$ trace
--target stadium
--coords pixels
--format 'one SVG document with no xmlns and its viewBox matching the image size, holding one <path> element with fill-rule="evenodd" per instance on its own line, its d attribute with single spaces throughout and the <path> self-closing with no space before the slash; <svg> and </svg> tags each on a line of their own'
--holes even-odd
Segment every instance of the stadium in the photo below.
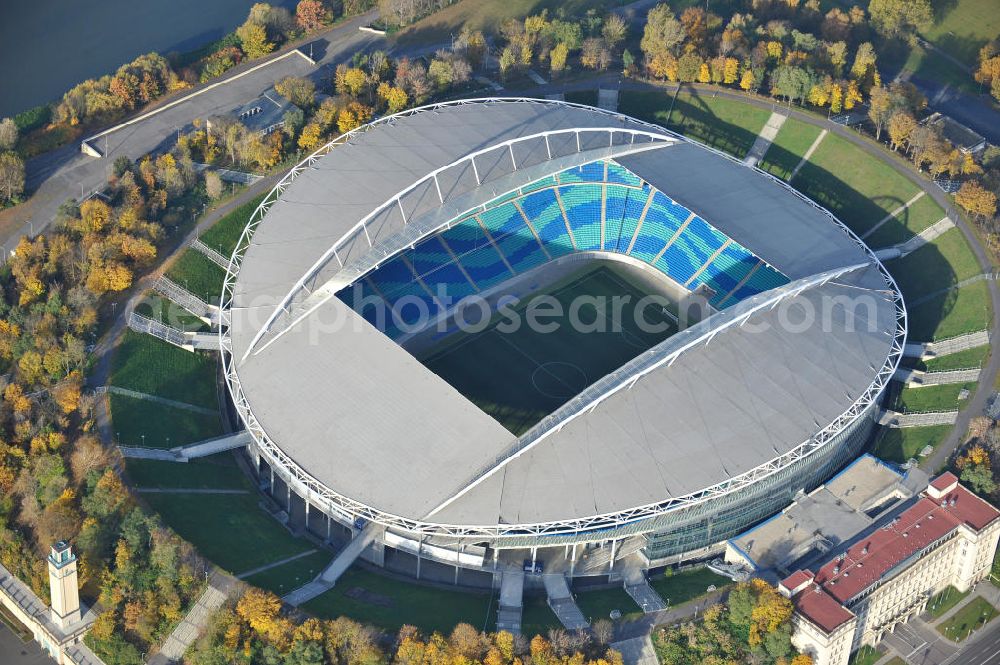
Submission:
<svg viewBox="0 0 1000 665">
<path fill-rule="evenodd" d="M 655 125 L 600 109 L 544 99 L 482 99 L 436 104 L 380 119 L 334 140 L 298 165 L 271 192 L 248 223 L 228 269 L 221 305 L 224 371 L 236 411 L 253 438 L 248 451 L 263 486 L 285 509 L 290 523 L 336 543 L 355 542 L 368 560 L 396 571 L 471 585 L 490 586 L 498 572 L 533 561 L 532 569 L 575 577 L 625 575 L 715 553 L 723 541 L 785 507 L 798 492 L 816 487 L 861 452 L 875 426 L 879 401 L 901 358 L 907 322 L 900 291 L 874 254 L 836 218 L 777 179 Z M 588 326 L 559 325 L 553 333 L 503 324 L 527 318 L 543 296 L 548 306 L 568 311 Z M 615 313 L 605 305 L 616 296 L 625 301 Z"/>
</svg>

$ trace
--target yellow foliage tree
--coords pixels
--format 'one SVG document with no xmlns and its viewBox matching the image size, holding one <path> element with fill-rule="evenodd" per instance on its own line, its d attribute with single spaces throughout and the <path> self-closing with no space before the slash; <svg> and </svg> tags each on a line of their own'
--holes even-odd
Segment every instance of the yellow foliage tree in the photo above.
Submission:
<svg viewBox="0 0 1000 665">
<path fill-rule="evenodd" d="M 709 83 L 711 80 L 711 74 L 710 69 L 708 64 L 703 62 L 700 67 L 698 75 L 697 80 L 702 83 Z"/>
<path fill-rule="evenodd" d="M 751 69 L 747 68 L 743 73 L 740 82 L 740 88 L 745 91 L 749 91 L 754 88 L 755 82 L 755 77 Z"/>
<path fill-rule="evenodd" d="M 321 134 L 322 130 L 319 124 L 313 122 L 306 125 L 302 130 L 298 140 L 298 146 L 309 153 L 319 147 L 321 139 Z"/>
</svg>

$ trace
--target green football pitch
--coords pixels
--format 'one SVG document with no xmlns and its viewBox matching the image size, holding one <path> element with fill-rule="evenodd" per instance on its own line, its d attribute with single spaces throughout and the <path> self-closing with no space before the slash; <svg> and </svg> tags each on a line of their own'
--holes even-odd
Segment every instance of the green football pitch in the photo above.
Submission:
<svg viewBox="0 0 1000 665">
<path fill-rule="evenodd" d="M 589 385 L 676 332 L 675 320 L 663 310 L 663 300 L 641 302 L 649 293 L 607 264 L 592 264 L 544 292 L 535 294 L 511 309 L 521 324 L 510 325 L 514 317 L 500 313 L 481 331 L 456 333 L 421 357 L 422 363 L 513 433 L 519 436 Z M 562 315 L 545 317 L 544 322 L 551 330 L 528 324 L 528 313 L 533 303 L 544 296 Z"/>
</svg>

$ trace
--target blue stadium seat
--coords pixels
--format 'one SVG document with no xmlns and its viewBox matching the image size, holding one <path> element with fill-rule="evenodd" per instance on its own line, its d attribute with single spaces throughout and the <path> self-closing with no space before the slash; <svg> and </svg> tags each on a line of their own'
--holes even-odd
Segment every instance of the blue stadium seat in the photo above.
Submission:
<svg viewBox="0 0 1000 665">
<path fill-rule="evenodd" d="M 441 302 L 448 303 L 447 298 L 454 299 L 463 298 L 476 292 L 476 288 L 456 265 L 438 237 L 434 236 L 426 239 L 418 244 L 413 250 L 408 251 L 406 255 L 417 274 L 428 288 Z"/>
<path fill-rule="evenodd" d="M 726 247 L 699 276 L 698 282 L 705 284 L 713 290 L 715 294 L 710 302 L 714 306 L 718 308 L 726 297 L 749 273 L 759 261 L 740 245 L 733 243 Z M 734 304 L 730 298 L 727 304 Z"/>
<path fill-rule="evenodd" d="M 437 302 L 431 297 L 416 279 L 416 277 L 401 257 L 395 257 L 369 274 L 372 285 L 376 287 L 390 305 L 399 312 L 402 320 L 407 324 L 412 324 L 418 319 L 422 309 L 432 317 L 439 313 Z"/>
<path fill-rule="evenodd" d="M 549 176 L 528 185 L 522 187 L 520 191 L 522 195 L 542 189 L 556 186 L 557 182 L 555 176 Z"/>
<path fill-rule="evenodd" d="M 602 249 L 601 228 L 601 208 L 602 186 L 593 184 L 577 184 L 559 187 L 559 194 L 572 230 L 578 251 L 597 250 Z"/>
<path fill-rule="evenodd" d="M 561 256 L 574 252 L 573 243 L 569 235 L 563 215 L 555 194 L 552 190 L 544 190 L 527 195 L 521 199 L 520 204 L 526 216 L 538 234 L 540 240 L 552 258 Z"/>
<path fill-rule="evenodd" d="M 687 209 L 674 202 L 659 191 L 654 191 L 653 200 L 648 208 L 631 254 L 635 258 L 651 263 L 665 245 L 674 235 L 690 214 Z"/>
<path fill-rule="evenodd" d="M 359 314 L 370 324 L 394 340 L 402 334 L 393 323 L 389 306 L 371 286 L 365 277 L 337 293 L 337 297 Z"/>
<path fill-rule="evenodd" d="M 607 171 L 606 182 L 627 185 L 635 187 L 641 186 L 642 182 L 640 178 L 631 172 L 613 161 L 607 162 Z"/>
<path fill-rule="evenodd" d="M 649 188 L 645 186 L 640 189 L 631 188 L 618 185 L 608 185 L 605 216 L 606 226 L 604 245 L 604 250 L 626 253 L 634 235 L 641 215 L 649 196 Z"/>
<path fill-rule="evenodd" d="M 495 241 L 497 247 L 517 274 L 521 273 L 549 260 L 531 230 L 525 223 L 520 211 L 511 203 L 480 213 L 479 218 Z"/>
<path fill-rule="evenodd" d="M 605 179 L 605 162 L 601 161 L 596 161 L 578 167 L 574 167 L 563 171 L 558 174 L 558 179 L 560 184 L 564 184 L 584 182 L 603 182 Z"/>
</svg>

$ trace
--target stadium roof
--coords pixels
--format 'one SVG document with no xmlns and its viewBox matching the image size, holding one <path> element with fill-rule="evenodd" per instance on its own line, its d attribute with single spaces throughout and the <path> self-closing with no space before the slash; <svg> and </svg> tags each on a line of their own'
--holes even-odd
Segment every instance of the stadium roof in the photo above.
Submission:
<svg viewBox="0 0 1000 665">
<path fill-rule="evenodd" d="M 258 430 L 306 474 L 337 494 L 379 512 L 421 523 L 482 526 L 552 523 L 608 514 L 698 492 L 789 453 L 835 421 L 868 392 L 891 354 L 897 329 L 897 306 L 873 257 L 827 214 L 773 179 L 658 128 L 595 109 L 541 101 L 519 100 L 453 104 L 399 116 L 356 134 L 289 178 L 252 237 L 232 287 L 227 337 L 237 382 Z M 442 218 L 444 207 L 460 205 L 468 209 L 570 165 L 617 154 L 617 160 L 795 280 L 847 265 L 868 265 L 808 287 L 790 307 L 756 307 L 746 301 L 708 320 L 703 333 L 727 317 L 747 317 L 656 370 L 521 450 L 515 436 L 336 298 L 325 300 L 302 325 L 287 326 L 278 336 L 265 329 L 280 302 L 313 266 L 323 263 L 313 288 L 335 275 L 347 261 L 324 261 L 324 252 L 375 211 L 429 173 L 474 152 L 520 136 L 590 126 L 654 131 L 668 140 L 659 148 L 636 153 L 628 144 L 585 143 L 547 159 L 534 147 L 518 169 L 503 168 L 498 158 L 479 186 L 465 173 L 454 176 L 444 197 L 418 190 L 406 203 L 410 225 Z M 852 314 L 835 308 L 826 320 L 792 330 L 808 307 L 861 292 L 871 295 L 869 308 Z M 407 227 L 386 218 L 378 242 L 392 243 Z"/>
</svg>

